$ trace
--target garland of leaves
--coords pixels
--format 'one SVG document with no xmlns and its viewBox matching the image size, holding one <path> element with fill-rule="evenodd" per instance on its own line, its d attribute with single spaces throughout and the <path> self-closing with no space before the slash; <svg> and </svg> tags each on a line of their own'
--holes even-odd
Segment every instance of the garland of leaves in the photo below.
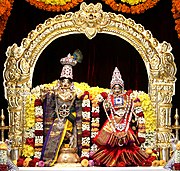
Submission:
<svg viewBox="0 0 180 171">
<path fill-rule="evenodd" d="M 126 3 L 118 3 L 114 0 L 102 0 L 108 5 L 115 11 L 126 13 L 137 14 L 143 13 L 147 10 L 154 7 L 160 0 L 146 0 L 145 2 L 137 4 L 138 5 L 126 5 Z"/>
<path fill-rule="evenodd" d="M 1 0 L 0 3 L 0 39 L 1 41 L 1 37 L 3 33 L 7 23 L 8 18 L 9 18 L 12 7 L 12 5 L 14 1 L 15 0 Z"/>
<path fill-rule="evenodd" d="M 45 0 L 25 0 L 28 2 L 32 5 L 36 7 L 37 8 L 48 11 L 57 12 L 64 11 L 68 11 L 72 8 L 73 8 L 79 4 L 80 3 L 84 1 L 82 0 L 70 0 L 72 1 L 66 0 L 61 0 L 61 1 L 59 0 L 53 1 L 53 4 L 51 1 Z"/>
<path fill-rule="evenodd" d="M 172 10 L 171 10 L 173 14 L 173 17 L 175 21 L 176 26 L 175 27 L 176 32 L 177 30 L 178 38 L 180 38 L 180 1 L 178 0 L 172 0 Z"/>
</svg>

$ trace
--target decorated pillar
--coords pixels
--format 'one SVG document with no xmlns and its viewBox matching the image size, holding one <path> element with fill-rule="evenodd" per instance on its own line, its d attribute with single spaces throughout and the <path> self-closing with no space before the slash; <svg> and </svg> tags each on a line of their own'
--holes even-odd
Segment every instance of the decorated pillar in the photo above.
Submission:
<svg viewBox="0 0 180 171">
<path fill-rule="evenodd" d="M 8 103 L 9 125 L 9 132 L 8 137 L 12 142 L 12 151 L 16 154 L 11 154 L 12 156 L 10 157 L 14 158 L 14 155 L 18 157 L 17 153 L 20 153 L 23 145 L 23 139 L 25 119 L 24 114 L 25 116 L 25 105 L 26 97 L 29 93 L 30 92 L 29 83 L 29 74 L 30 76 L 29 68 L 30 70 L 29 65 L 26 59 L 22 57 L 22 51 L 23 49 L 18 47 L 15 43 L 13 46 L 9 47 L 6 54 L 8 58 L 5 64 L 6 67 L 4 72 L 4 76 L 5 82 L 4 81 L 5 89 L 5 98 L 7 99 Z"/>
</svg>

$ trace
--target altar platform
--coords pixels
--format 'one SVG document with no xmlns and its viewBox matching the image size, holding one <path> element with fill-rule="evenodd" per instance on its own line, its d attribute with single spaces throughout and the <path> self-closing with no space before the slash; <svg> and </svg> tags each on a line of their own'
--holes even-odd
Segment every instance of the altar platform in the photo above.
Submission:
<svg viewBox="0 0 180 171">
<path fill-rule="evenodd" d="M 168 171 L 162 167 L 19 167 L 19 170 L 22 171 L 52 171 L 50 170 L 55 171 Z"/>
</svg>

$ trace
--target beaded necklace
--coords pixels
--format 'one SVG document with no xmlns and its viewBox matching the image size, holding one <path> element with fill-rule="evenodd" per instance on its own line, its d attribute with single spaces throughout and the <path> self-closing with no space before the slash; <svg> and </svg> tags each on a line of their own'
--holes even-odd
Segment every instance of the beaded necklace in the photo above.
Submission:
<svg viewBox="0 0 180 171">
<path fill-rule="evenodd" d="M 116 132 L 116 130 L 123 131 L 124 129 L 126 133 L 129 128 L 129 124 L 132 118 L 133 107 L 133 103 L 131 99 L 130 100 L 130 96 L 126 96 L 127 98 L 126 105 L 124 109 L 120 109 L 124 111 L 120 111 L 120 113 L 119 113 L 114 109 L 114 105 L 112 104 L 112 100 L 109 94 L 108 99 L 107 99 L 110 104 L 110 110 L 112 118 L 112 122 L 111 119 L 108 114 L 106 110 L 105 111 L 106 114 L 113 132 Z M 117 123 L 114 116 L 117 115 L 122 118 L 121 119 L 119 123 Z"/>
</svg>

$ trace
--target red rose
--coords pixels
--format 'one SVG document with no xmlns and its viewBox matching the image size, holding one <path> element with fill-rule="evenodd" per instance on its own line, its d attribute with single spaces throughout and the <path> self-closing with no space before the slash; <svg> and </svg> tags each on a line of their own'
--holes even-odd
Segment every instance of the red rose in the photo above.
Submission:
<svg viewBox="0 0 180 171">
<path fill-rule="evenodd" d="M 43 134 L 43 130 L 35 130 L 35 135 L 38 136 L 42 136 Z"/>
<path fill-rule="evenodd" d="M 157 150 L 153 149 L 153 151 L 152 149 L 153 153 L 157 154 Z"/>
<path fill-rule="evenodd" d="M 19 158 L 17 161 L 17 166 L 19 167 L 23 167 L 24 158 Z"/>
<path fill-rule="evenodd" d="M 133 91 L 131 89 L 127 91 L 126 94 L 127 95 L 129 96 Z"/>
<path fill-rule="evenodd" d="M 90 107 L 83 107 L 82 110 L 84 112 L 90 112 L 91 108 L 90 110 Z"/>
<path fill-rule="evenodd" d="M 36 99 L 35 102 L 34 106 L 36 107 L 37 106 L 42 106 L 42 102 L 41 99 Z"/>
<path fill-rule="evenodd" d="M 105 100 L 108 96 L 109 95 L 105 92 L 102 92 L 101 95 Z"/>
<path fill-rule="evenodd" d="M 82 158 L 81 156 L 81 162 L 83 159 L 87 159 L 88 161 L 88 157 L 83 156 Z"/>
<path fill-rule="evenodd" d="M 138 115 L 136 116 L 140 117 L 144 117 L 144 116 L 143 112 L 140 112 L 136 114 Z"/>
<path fill-rule="evenodd" d="M 0 164 L 0 171 L 8 171 L 8 169 L 7 164 Z"/>
<path fill-rule="evenodd" d="M 39 162 L 39 159 L 37 158 L 35 158 L 30 161 L 29 162 L 29 167 L 35 167 L 37 162 Z"/>
<path fill-rule="evenodd" d="M 31 146 L 34 147 L 35 141 L 34 143 L 34 138 L 27 138 L 26 140 L 26 144 Z"/>
<path fill-rule="evenodd" d="M 99 117 L 99 113 L 95 112 L 92 112 L 92 117 L 96 118 Z"/>
<path fill-rule="evenodd" d="M 82 101 L 87 94 L 89 98 L 89 93 L 90 92 L 86 91 L 84 93 L 80 98 Z"/>
<path fill-rule="evenodd" d="M 145 142 L 145 138 L 141 137 L 138 137 L 138 139 L 140 143 L 144 143 Z"/>
<path fill-rule="evenodd" d="M 133 101 L 136 103 L 136 102 L 140 102 L 140 100 L 141 99 L 137 98 Z"/>
<path fill-rule="evenodd" d="M 174 169 L 176 170 L 180 170 L 180 163 L 174 163 Z"/>
<path fill-rule="evenodd" d="M 83 137 L 87 137 L 90 136 L 90 131 L 84 130 L 86 131 L 82 131 L 82 135 Z"/>
</svg>

